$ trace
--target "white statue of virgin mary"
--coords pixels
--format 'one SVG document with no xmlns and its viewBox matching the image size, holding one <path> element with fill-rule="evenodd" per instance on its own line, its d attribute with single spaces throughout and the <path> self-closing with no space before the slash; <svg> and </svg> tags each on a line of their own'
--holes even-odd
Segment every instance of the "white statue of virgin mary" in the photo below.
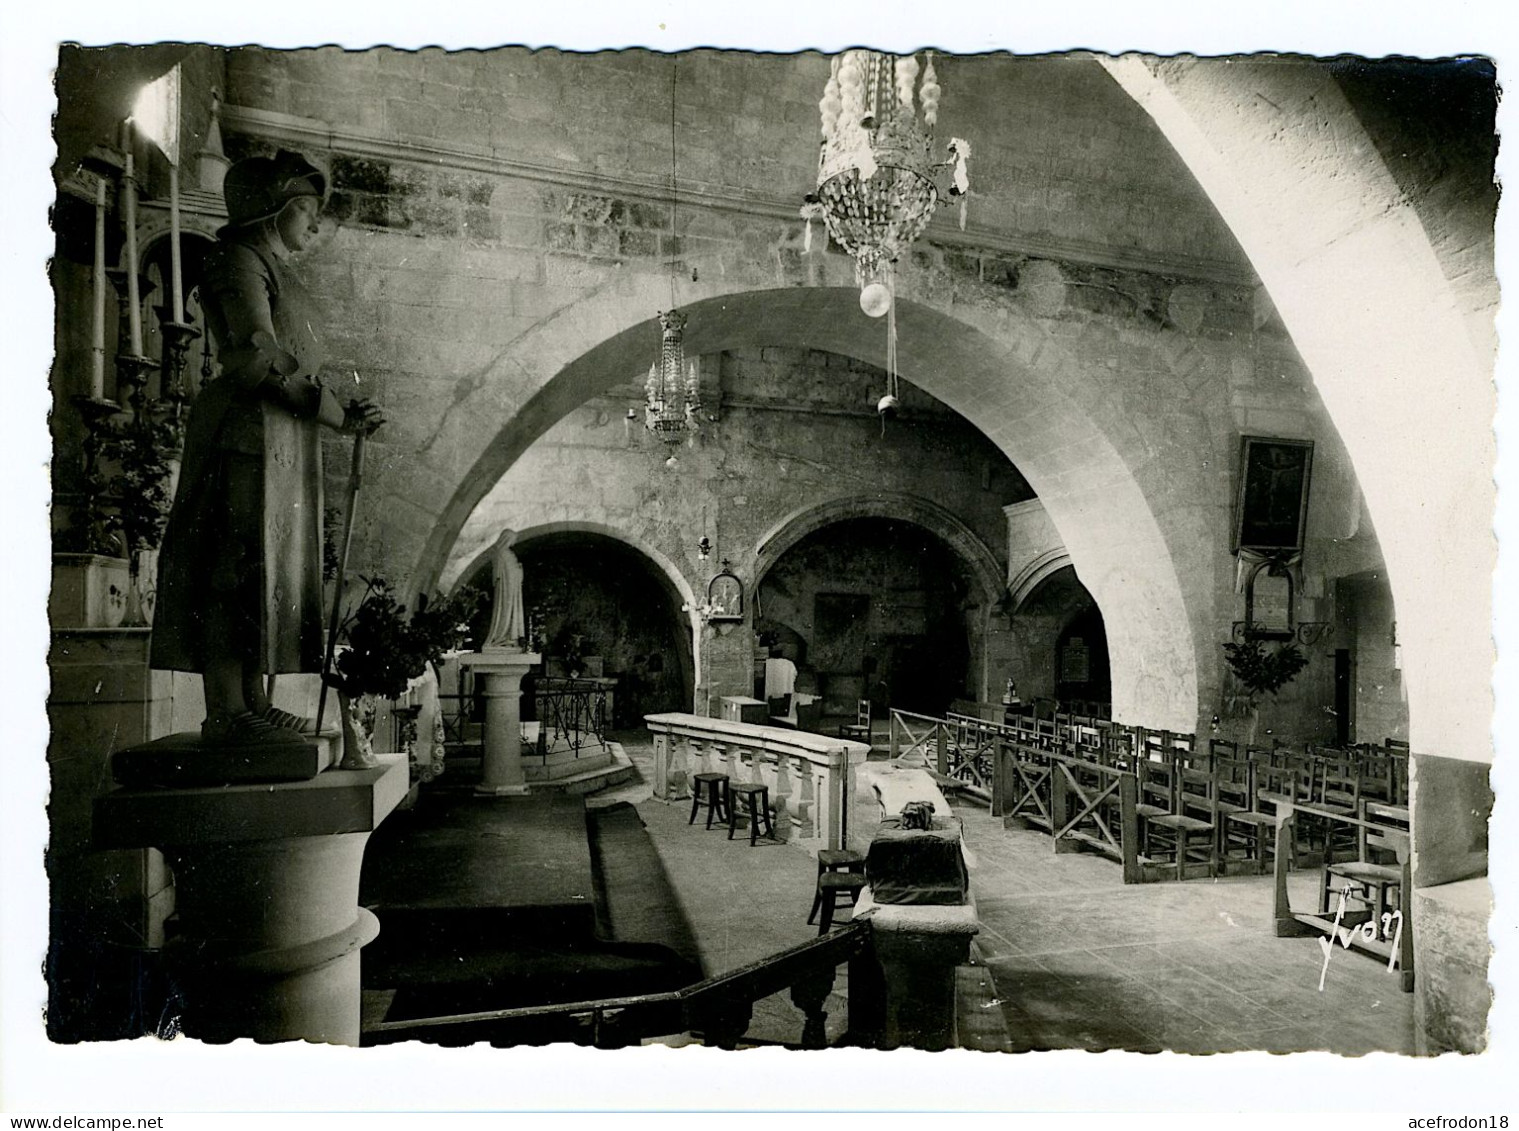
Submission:
<svg viewBox="0 0 1519 1131">
<path fill-rule="evenodd" d="M 492 621 L 484 644 L 485 649 L 523 650 L 521 642 L 527 632 L 522 591 L 523 571 L 519 560 L 511 548 L 517 533 L 509 528 L 501 533 L 491 550 L 494 593 L 494 601 Z"/>
</svg>

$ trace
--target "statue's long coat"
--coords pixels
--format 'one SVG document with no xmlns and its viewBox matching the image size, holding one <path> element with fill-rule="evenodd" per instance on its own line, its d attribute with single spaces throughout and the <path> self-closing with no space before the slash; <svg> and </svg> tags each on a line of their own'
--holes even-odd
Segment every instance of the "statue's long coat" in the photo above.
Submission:
<svg viewBox="0 0 1519 1131">
<path fill-rule="evenodd" d="M 160 552 L 151 659 L 154 668 L 204 672 L 208 655 L 232 655 L 264 672 L 319 672 L 322 661 L 322 481 L 319 427 L 315 418 L 327 393 L 311 377 L 321 367 L 313 304 L 269 248 L 266 236 L 256 229 L 221 240 L 209 255 L 200 295 L 222 374 L 203 389 L 190 411 L 178 487 Z"/>
</svg>

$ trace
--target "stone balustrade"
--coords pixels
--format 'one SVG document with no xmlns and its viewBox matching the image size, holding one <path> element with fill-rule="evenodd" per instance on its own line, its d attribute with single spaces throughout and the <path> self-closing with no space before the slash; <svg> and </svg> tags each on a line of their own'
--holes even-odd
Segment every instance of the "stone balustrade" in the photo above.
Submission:
<svg viewBox="0 0 1519 1131">
<path fill-rule="evenodd" d="M 667 801 L 689 796 L 688 783 L 695 773 L 712 772 L 727 774 L 732 782 L 757 782 L 767 785 L 776 815 L 776 833 L 782 839 L 797 839 L 815 848 L 847 848 L 850 814 L 855 792 L 857 767 L 864 763 L 871 747 L 867 744 L 805 732 L 682 713 L 662 713 L 644 717 L 654 740 L 655 764 L 654 796 Z"/>
</svg>

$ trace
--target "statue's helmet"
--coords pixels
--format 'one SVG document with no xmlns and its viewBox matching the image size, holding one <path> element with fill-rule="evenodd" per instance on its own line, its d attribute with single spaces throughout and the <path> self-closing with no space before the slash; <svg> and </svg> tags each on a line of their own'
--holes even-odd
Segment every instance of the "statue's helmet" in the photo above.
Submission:
<svg viewBox="0 0 1519 1131">
<path fill-rule="evenodd" d="M 234 230 L 277 216 L 290 200 L 303 196 L 323 198 L 326 190 L 326 178 L 323 173 L 298 153 L 281 149 L 273 157 L 257 156 L 236 162 L 227 171 L 224 182 L 224 194 L 229 220 L 222 233 Z"/>
</svg>

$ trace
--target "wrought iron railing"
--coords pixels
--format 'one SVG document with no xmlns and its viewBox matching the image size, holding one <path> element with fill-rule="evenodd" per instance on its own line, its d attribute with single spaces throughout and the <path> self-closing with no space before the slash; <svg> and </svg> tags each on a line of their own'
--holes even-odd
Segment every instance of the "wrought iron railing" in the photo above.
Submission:
<svg viewBox="0 0 1519 1131">
<path fill-rule="evenodd" d="M 734 970 L 678 990 L 645 995 L 514 1008 L 444 1016 L 378 1022 L 366 1028 L 362 1043 L 379 1044 L 418 1039 L 452 1046 L 484 1041 L 498 1045 L 569 1043 L 605 1048 L 627 1047 L 647 1038 L 696 1034 L 708 1045 L 736 1048 L 749 1028 L 754 1003 L 786 990 L 805 1019 L 798 1041 L 781 1043 L 805 1049 L 826 1048 L 827 1003 L 839 965 L 848 963 L 847 1032 L 841 1043 L 875 1046 L 884 1024 L 882 976 L 872 949 L 869 923 L 855 923 Z"/>
<path fill-rule="evenodd" d="M 570 750 L 577 758 L 585 748 L 602 748 L 611 722 L 606 687 L 598 682 L 589 681 L 555 680 L 560 686 L 538 689 L 532 698 L 539 725 L 539 751 Z M 478 746 L 480 739 L 478 730 L 473 728 L 475 697 L 466 693 L 438 695 L 446 743 L 455 746 Z"/>
<path fill-rule="evenodd" d="M 578 757 L 582 749 L 588 746 L 600 747 L 604 745 L 608 722 L 606 688 L 597 682 L 566 680 L 554 682 L 563 685 L 538 689 L 535 697 L 542 738 L 540 749 L 551 750 L 569 749 Z"/>
</svg>

